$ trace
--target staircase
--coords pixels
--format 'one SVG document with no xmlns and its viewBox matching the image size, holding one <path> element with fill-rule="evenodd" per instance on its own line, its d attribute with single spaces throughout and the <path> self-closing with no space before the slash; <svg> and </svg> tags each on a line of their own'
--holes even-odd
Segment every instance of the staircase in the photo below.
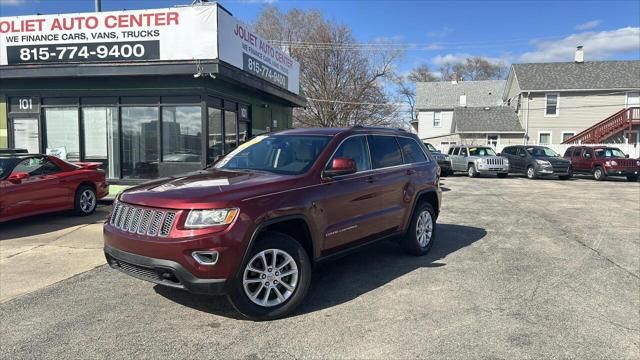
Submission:
<svg viewBox="0 0 640 360">
<path fill-rule="evenodd" d="M 626 129 L 631 131 L 633 125 L 640 124 L 640 107 L 630 107 L 621 110 L 610 116 L 604 120 L 592 126 L 563 142 L 563 144 L 570 144 L 574 143 L 583 144 L 597 144 L 602 143 L 607 139 L 616 134 Z M 632 136 L 630 131 L 628 137 Z"/>
</svg>

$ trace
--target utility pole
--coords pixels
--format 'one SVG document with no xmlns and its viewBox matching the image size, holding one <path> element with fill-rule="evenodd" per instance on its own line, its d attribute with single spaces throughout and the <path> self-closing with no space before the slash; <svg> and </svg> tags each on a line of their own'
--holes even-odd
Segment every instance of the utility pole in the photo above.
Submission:
<svg viewBox="0 0 640 360">
<path fill-rule="evenodd" d="M 101 0 L 95 0 L 95 12 L 101 12 Z"/>
</svg>

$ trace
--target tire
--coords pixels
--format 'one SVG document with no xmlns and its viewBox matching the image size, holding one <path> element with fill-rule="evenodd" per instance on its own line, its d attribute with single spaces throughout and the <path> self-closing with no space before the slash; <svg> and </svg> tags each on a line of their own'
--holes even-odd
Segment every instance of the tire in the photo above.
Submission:
<svg viewBox="0 0 640 360">
<path fill-rule="evenodd" d="M 535 179 L 537 177 L 535 173 L 535 168 L 532 166 L 528 166 L 526 173 L 527 178 L 530 179 Z"/>
<path fill-rule="evenodd" d="M 499 178 L 506 178 L 508 177 L 508 173 L 498 173 L 497 176 Z"/>
<path fill-rule="evenodd" d="M 626 177 L 628 182 L 634 182 L 638 181 L 639 177 L 640 176 L 635 175 L 631 175 Z"/>
<path fill-rule="evenodd" d="M 600 166 L 598 166 L 594 168 L 593 173 L 594 179 L 597 181 L 601 181 L 605 180 L 606 176 L 606 175 L 603 170 Z"/>
<path fill-rule="evenodd" d="M 93 214 L 97 206 L 97 197 L 95 191 L 92 186 L 86 185 L 81 185 L 77 190 L 75 194 L 74 205 L 74 214 L 81 216 L 87 216 Z"/>
<path fill-rule="evenodd" d="M 436 219 L 434 210 L 431 204 L 427 202 L 423 202 L 418 204 L 412 217 L 410 226 L 401 243 L 404 250 L 410 255 L 421 256 L 427 254 L 433 245 L 436 235 Z M 431 234 L 429 235 L 428 224 L 424 222 L 428 220 L 431 224 Z M 422 225 L 421 227 L 425 232 L 419 231 L 419 221 Z M 425 234 L 424 238 L 420 238 L 420 234 Z M 427 225 L 427 228 L 423 227 Z"/>
<path fill-rule="evenodd" d="M 290 236 L 280 233 L 273 232 L 262 234 L 250 251 L 249 255 L 231 284 L 228 299 L 237 311 L 248 319 L 256 321 L 272 320 L 291 314 L 303 301 L 308 291 L 311 281 L 312 270 L 309 257 L 300 243 Z M 280 278 L 277 270 L 279 266 L 284 267 L 283 272 L 292 272 L 292 274 Z M 276 258 L 276 266 L 271 266 L 275 252 Z M 252 292 L 256 295 L 253 299 L 249 296 Z M 245 287 L 244 279 L 250 280 Z M 250 271 L 249 267 L 261 271 Z M 289 291 L 284 284 L 293 289 Z"/>
<path fill-rule="evenodd" d="M 475 165 L 473 164 L 469 164 L 467 172 L 469 177 L 475 178 L 476 177 L 479 175 L 475 168 Z"/>
</svg>

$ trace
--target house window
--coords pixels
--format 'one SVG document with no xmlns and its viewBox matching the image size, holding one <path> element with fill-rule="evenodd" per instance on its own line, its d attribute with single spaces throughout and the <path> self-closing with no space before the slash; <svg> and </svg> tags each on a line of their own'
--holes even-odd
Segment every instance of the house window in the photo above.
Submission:
<svg viewBox="0 0 640 360">
<path fill-rule="evenodd" d="M 640 131 L 636 130 L 632 130 L 631 133 L 631 144 L 640 144 Z M 624 136 L 624 141 L 625 143 L 629 143 L 629 131 L 627 130 L 625 130 L 623 134 Z"/>
<path fill-rule="evenodd" d="M 626 99 L 625 103 L 627 108 L 632 107 L 636 107 L 640 106 L 640 92 L 627 92 L 626 95 Z"/>
<path fill-rule="evenodd" d="M 551 144 L 551 132 L 539 132 L 538 135 L 538 144 L 542 145 L 546 145 Z"/>
<path fill-rule="evenodd" d="M 562 142 L 566 141 L 572 137 L 575 136 L 575 132 L 573 131 L 563 131 L 562 134 Z"/>
<path fill-rule="evenodd" d="M 545 96 L 545 116 L 558 116 L 559 114 L 559 94 L 557 93 L 546 93 Z"/>
<path fill-rule="evenodd" d="M 434 112 L 433 115 L 433 127 L 441 127 L 441 112 Z"/>
<path fill-rule="evenodd" d="M 495 147 L 498 145 L 499 141 L 499 135 L 487 135 L 487 144 L 491 146 Z"/>
</svg>

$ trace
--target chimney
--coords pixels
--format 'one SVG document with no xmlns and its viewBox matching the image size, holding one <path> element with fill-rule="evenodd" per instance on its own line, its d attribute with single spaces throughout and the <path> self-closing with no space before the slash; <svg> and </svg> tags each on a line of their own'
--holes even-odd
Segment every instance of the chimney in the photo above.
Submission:
<svg viewBox="0 0 640 360">
<path fill-rule="evenodd" d="M 453 84 L 457 84 L 458 82 L 458 74 L 454 72 L 451 76 L 451 83 Z"/>
<path fill-rule="evenodd" d="M 463 107 L 466 107 L 467 105 L 467 99 L 465 94 L 459 96 L 459 105 Z"/>
<path fill-rule="evenodd" d="M 584 53 L 583 46 L 577 46 L 575 53 L 575 63 L 584 63 Z"/>
</svg>

